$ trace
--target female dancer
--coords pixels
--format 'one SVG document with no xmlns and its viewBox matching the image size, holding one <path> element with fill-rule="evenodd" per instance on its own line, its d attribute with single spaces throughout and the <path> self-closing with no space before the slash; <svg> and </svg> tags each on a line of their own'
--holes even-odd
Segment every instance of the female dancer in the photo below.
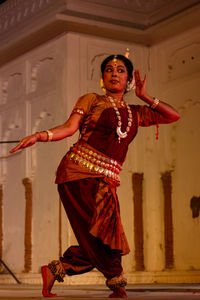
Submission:
<svg viewBox="0 0 200 300">
<path fill-rule="evenodd" d="M 80 133 L 79 140 L 67 153 L 63 158 L 57 170 L 56 182 L 58 186 L 58 190 L 64 207 L 78 242 L 79 246 L 72 246 L 58 259 L 41 268 L 43 280 L 43 296 L 48 297 L 57 296 L 51 292 L 55 280 L 62 281 L 65 275 L 74 275 L 84 273 L 96 268 L 105 276 L 107 286 L 113 291 L 109 298 L 127 298 L 125 287 L 126 283 L 121 263 L 121 256 L 129 253 L 129 246 L 122 226 L 116 188 L 120 184 L 119 174 L 126 156 L 129 145 L 136 135 L 139 126 L 146 126 L 170 123 L 178 120 L 180 116 L 176 110 L 169 105 L 148 95 L 146 91 L 146 74 L 143 81 L 138 70 L 133 73 L 133 66 L 130 60 L 122 55 L 111 55 L 102 62 L 101 67 L 103 87 L 105 91 L 104 96 L 93 93 L 87 94 L 79 98 L 68 120 L 63 124 L 49 130 L 36 133 L 22 139 L 16 147 L 9 152 L 13 153 L 19 149 L 28 147 L 39 141 L 57 141 L 72 135 L 79 129 Z M 148 105 L 128 105 L 124 99 L 124 94 L 130 90 L 135 80 L 135 94 Z"/>
</svg>

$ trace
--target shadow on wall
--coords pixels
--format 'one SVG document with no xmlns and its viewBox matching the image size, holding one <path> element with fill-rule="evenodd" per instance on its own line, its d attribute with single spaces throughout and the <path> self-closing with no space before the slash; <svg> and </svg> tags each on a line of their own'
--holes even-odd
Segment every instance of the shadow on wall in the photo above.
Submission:
<svg viewBox="0 0 200 300">
<path fill-rule="evenodd" d="M 191 198 L 190 203 L 190 207 L 192 211 L 192 217 L 195 218 L 199 217 L 200 207 L 200 197 L 197 197 L 195 196 Z"/>
</svg>

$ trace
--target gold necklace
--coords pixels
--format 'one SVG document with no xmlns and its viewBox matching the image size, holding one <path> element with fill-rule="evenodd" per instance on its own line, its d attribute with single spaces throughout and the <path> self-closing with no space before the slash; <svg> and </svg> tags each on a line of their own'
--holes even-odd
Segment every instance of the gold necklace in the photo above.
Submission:
<svg viewBox="0 0 200 300">
<path fill-rule="evenodd" d="M 105 96 L 108 98 L 112 105 L 114 109 L 116 114 L 117 122 L 118 126 L 117 127 L 116 132 L 118 136 L 118 140 L 120 144 L 120 142 L 121 138 L 125 138 L 127 137 L 129 130 L 130 132 L 130 128 L 132 125 L 132 113 L 130 107 L 128 103 L 124 101 L 120 101 L 120 104 L 121 103 L 123 103 L 123 106 L 126 105 L 128 113 L 128 124 L 125 132 L 122 132 L 121 128 L 122 124 L 120 113 L 116 105 L 115 101 L 119 101 L 119 100 L 116 99 L 108 95 Z"/>
</svg>

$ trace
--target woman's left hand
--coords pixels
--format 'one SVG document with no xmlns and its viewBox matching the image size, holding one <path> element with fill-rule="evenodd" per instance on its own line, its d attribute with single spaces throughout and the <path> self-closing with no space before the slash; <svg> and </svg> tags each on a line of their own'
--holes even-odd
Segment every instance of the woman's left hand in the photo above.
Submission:
<svg viewBox="0 0 200 300">
<path fill-rule="evenodd" d="M 146 79 L 147 77 L 145 73 L 144 80 L 142 80 L 140 73 L 140 71 L 139 70 L 135 70 L 134 74 L 135 80 L 135 87 L 136 85 L 135 90 L 136 96 L 142 99 L 146 97 L 147 93 L 146 95 Z"/>
</svg>

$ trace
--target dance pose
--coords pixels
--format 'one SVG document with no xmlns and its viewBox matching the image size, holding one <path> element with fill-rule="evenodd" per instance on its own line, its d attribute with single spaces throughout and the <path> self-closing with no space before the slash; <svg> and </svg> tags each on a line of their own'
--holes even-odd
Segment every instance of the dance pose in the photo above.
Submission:
<svg viewBox="0 0 200 300">
<path fill-rule="evenodd" d="M 90 93 L 80 97 L 76 103 L 68 120 L 63 124 L 49 130 L 38 132 L 22 139 L 16 147 L 10 151 L 11 153 L 23 148 L 29 147 L 37 142 L 56 141 L 72 136 L 79 129 L 80 135 L 76 144 L 72 146 L 63 158 L 57 170 L 56 179 L 59 194 L 65 210 L 75 235 L 78 242 L 78 246 L 72 246 L 64 252 L 63 256 L 54 260 L 41 268 L 43 283 L 43 297 L 54 297 L 57 295 L 50 292 L 56 279 L 61 283 L 66 275 L 70 276 L 91 271 L 93 268 L 97 268 L 106 278 L 106 284 L 112 291 L 110 298 L 126 298 L 127 296 L 125 288 L 127 281 L 124 275 L 120 257 L 129 253 L 129 247 L 120 217 L 120 212 L 116 189 L 120 182 L 119 174 L 126 156 L 129 145 L 136 136 L 139 126 L 146 126 L 171 123 L 178 120 L 180 116 L 176 110 L 169 105 L 148 95 L 146 91 L 146 74 L 143 80 L 138 69 L 133 74 L 133 66 L 131 61 L 123 55 L 111 55 L 104 60 L 101 65 L 102 81 L 102 86 L 105 92 L 102 96 L 95 93 Z M 144 102 L 139 105 L 129 105 L 124 99 L 124 95 L 135 85 L 135 94 Z"/>
</svg>

